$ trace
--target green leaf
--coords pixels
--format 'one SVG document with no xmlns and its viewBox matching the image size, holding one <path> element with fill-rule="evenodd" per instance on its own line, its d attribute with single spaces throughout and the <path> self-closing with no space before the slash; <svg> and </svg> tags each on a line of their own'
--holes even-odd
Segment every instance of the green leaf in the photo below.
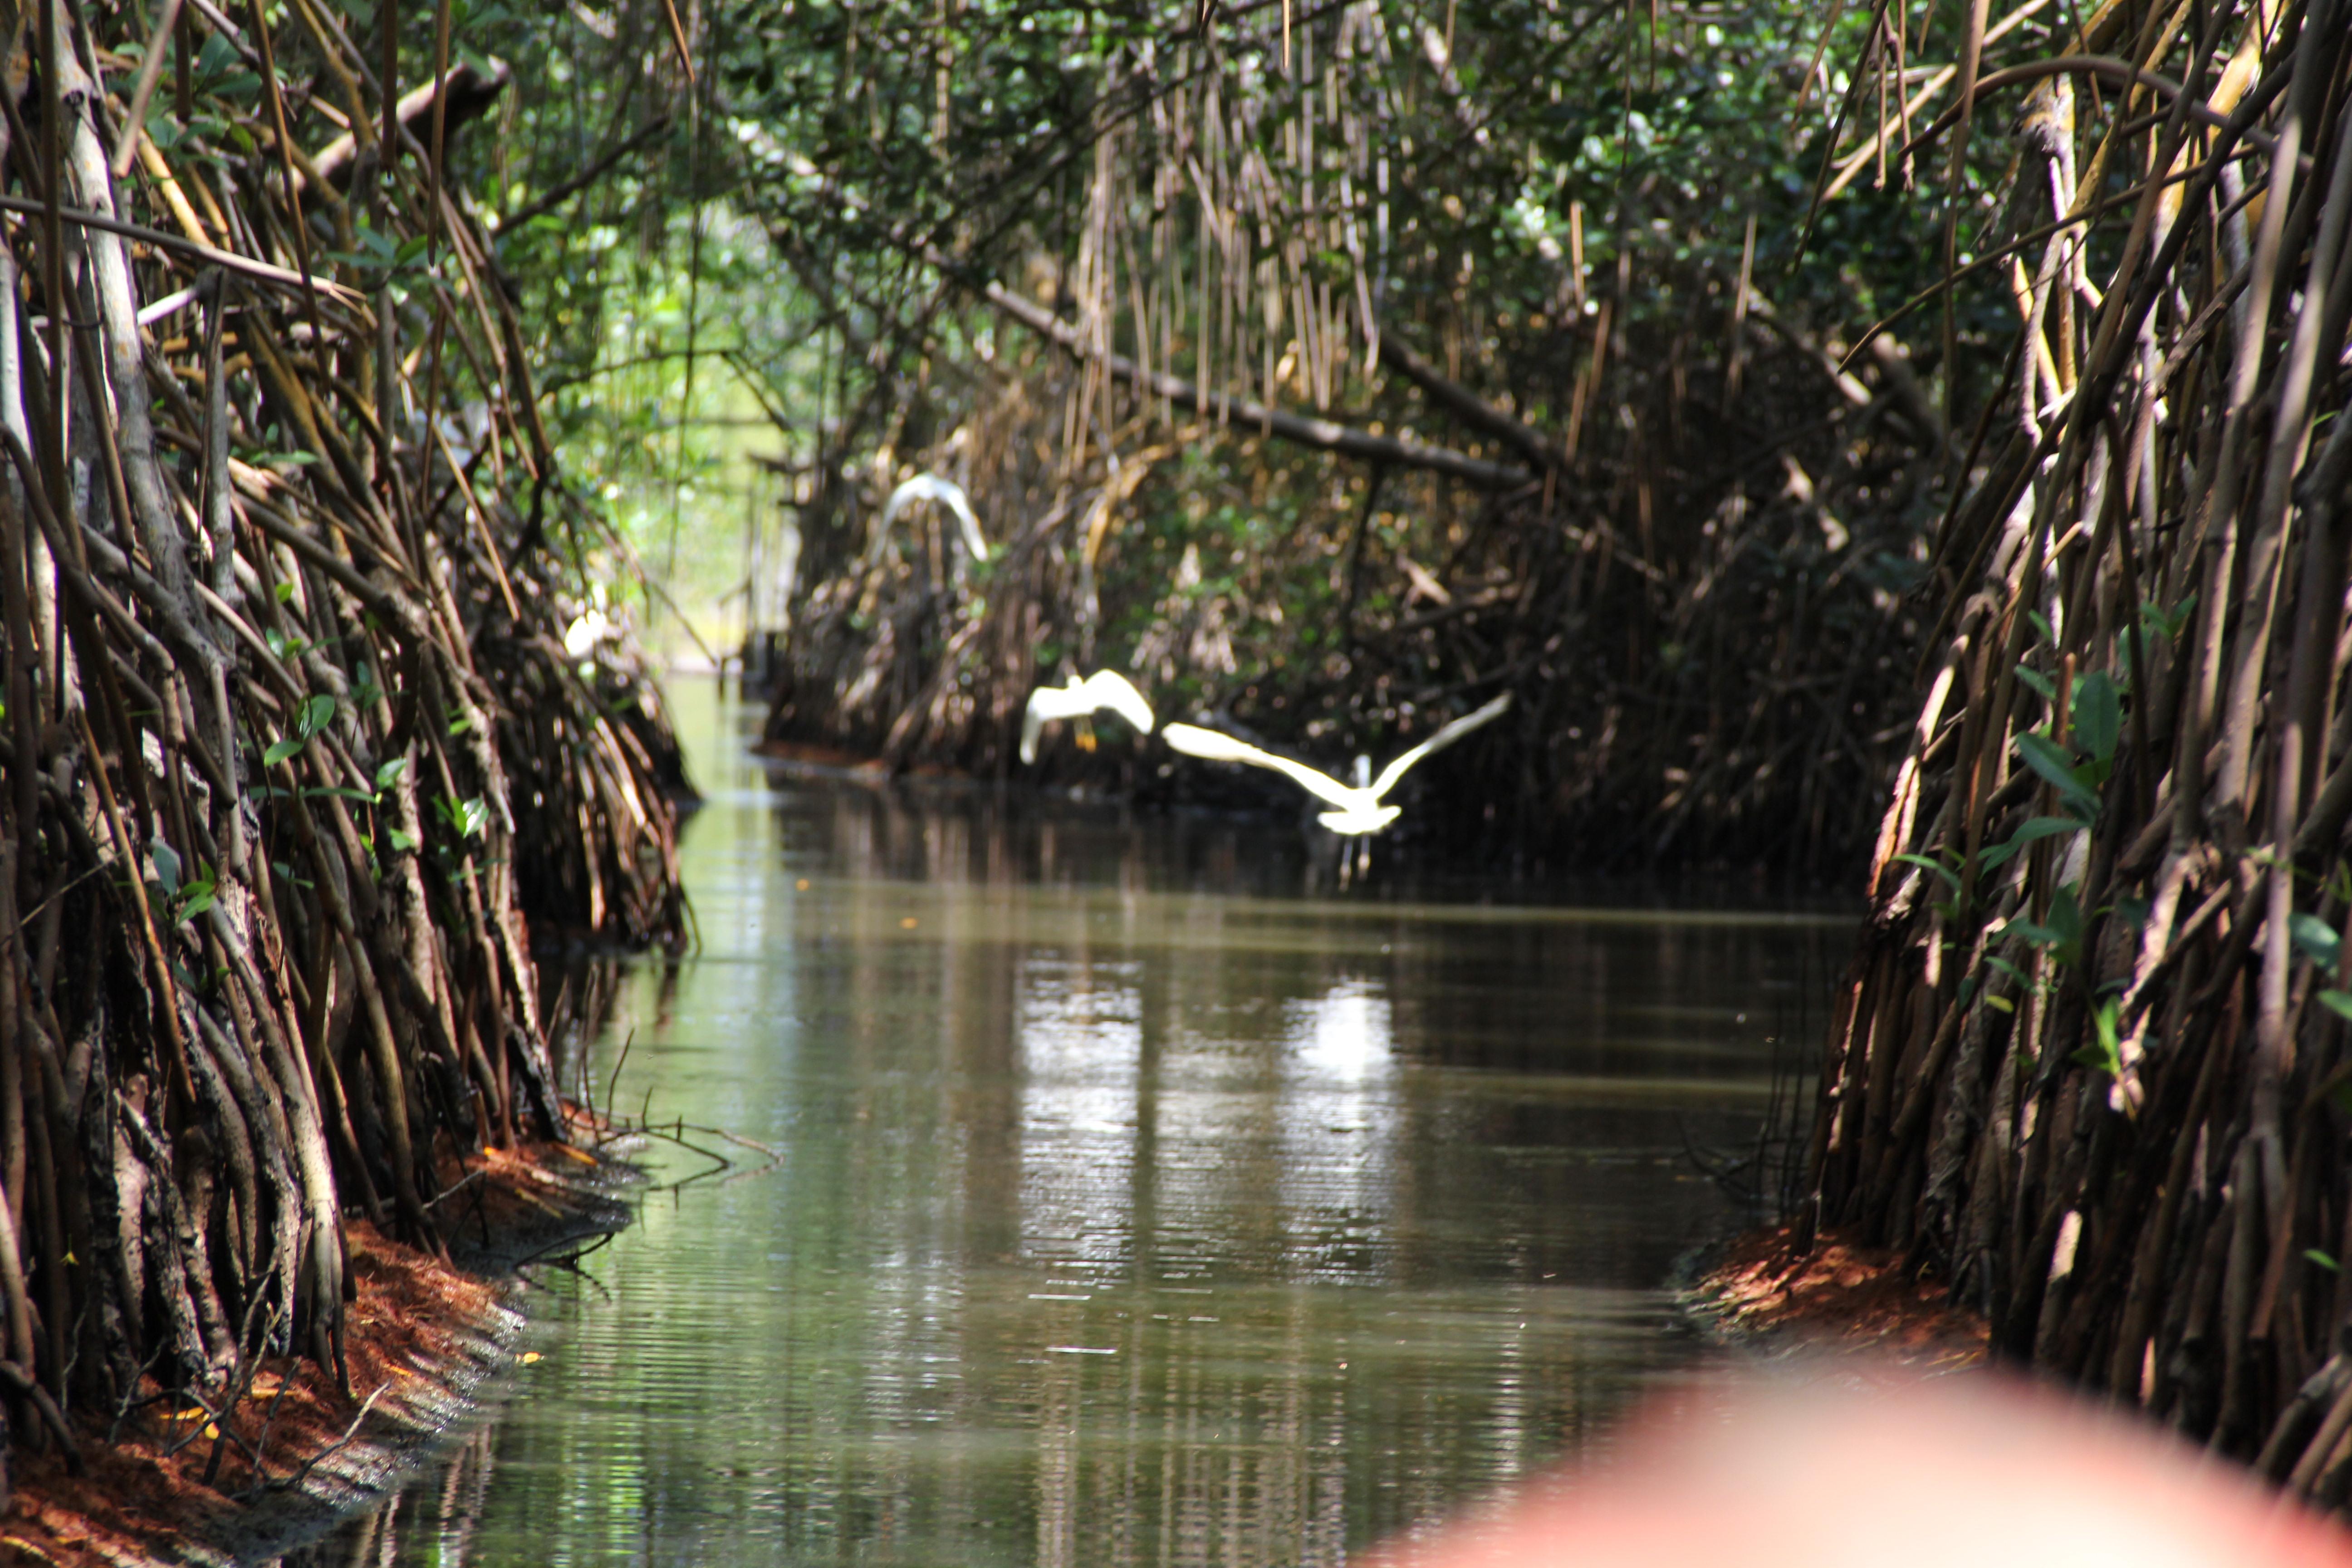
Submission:
<svg viewBox="0 0 2352 1568">
<path fill-rule="evenodd" d="M 177 893 L 181 885 L 182 863 L 177 854 L 169 844 L 159 839 L 151 846 L 151 858 L 155 869 L 157 883 L 167 899 Z"/>
<path fill-rule="evenodd" d="M 2086 823 L 2096 818 L 2100 806 L 2099 797 L 2077 772 L 2070 753 L 2037 731 L 2019 734 L 2015 741 L 2021 756 L 2030 768 L 2057 788 L 2062 801 L 2073 814 Z"/>
<path fill-rule="evenodd" d="M 1995 934 L 2003 938 L 2013 936 L 2048 951 L 2053 961 L 2062 964 L 2072 964 L 2079 960 L 2084 924 L 2082 912 L 2072 884 L 2059 888 L 2053 894 L 2044 921 L 2014 919 Z"/>
<path fill-rule="evenodd" d="M 2084 922 L 2074 886 L 2071 883 L 2060 886 L 2053 895 L 2048 916 L 2051 924 L 2065 934 L 2068 940 L 2078 942 L 2084 933 Z"/>
<path fill-rule="evenodd" d="M 2054 704 L 2056 700 L 2055 685 L 2048 677 L 2030 668 L 2021 666 L 2015 670 L 2017 679 L 2039 695 L 2044 701 Z"/>
<path fill-rule="evenodd" d="M 2046 837 L 2073 835 L 2085 830 L 2085 825 L 2075 818 L 2042 816 L 2027 819 L 2011 837 L 2009 843 L 2021 847 Z"/>
<path fill-rule="evenodd" d="M 1938 861 L 1927 857 L 1909 852 L 1904 852 L 1894 855 L 1893 859 L 1915 865 L 1933 872 L 1939 876 L 1956 891 L 1960 888 L 1959 879 L 1952 870 Z"/>
<path fill-rule="evenodd" d="M 1995 868 L 2032 843 L 2042 838 L 2076 833 L 2084 830 L 2085 825 L 2077 818 L 2043 816 L 2028 819 L 2002 844 L 1985 847 L 1979 851 L 1980 863 L 1985 870 Z"/>
<path fill-rule="evenodd" d="M 283 604 L 291 602 L 295 590 L 295 586 L 291 580 L 278 582 L 274 586 L 273 591 L 278 602 Z"/>
<path fill-rule="evenodd" d="M 481 837 L 486 830 L 489 816 L 486 802 L 478 796 L 459 802 L 443 795 L 435 801 L 436 810 L 446 825 L 465 837 Z"/>
<path fill-rule="evenodd" d="M 2104 671 L 2092 671 L 2080 678 L 2074 686 L 2072 701 L 2074 739 L 2080 749 L 2104 763 L 2112 761 L 2119 740 L 2121 725 L 2120 697 L 2114 679 Z"/>
<path fill-rule="evenodd" d="M 2331 1011 L 2348 1021 L 2352 1021 L 2352 992 L 2332 989 L 2324 989 L 2317 994 L 2317 999 Z"/>
<path fill-rule="evenodd" d="M 297 732 L 305 740 L 323 731 L 332 720 L 335 710 L 335 700 L 331 695 L 320 694 L 306 700 L 297 713 Z"/>
<path fill-rule="evenodd" d="M 300 751 L 306 742 L 304 739 L 283 739 L 269 745 L 263 755 L 264 767 L 274 767 L 284 762 Z"/>
<path fill-rule="evenodd" d="M 2143 621 L 2147 629 L 2165 640 L 2176 639 L 2190 617 L 2197 601 L 2197 595 L 2193 591 L 2169 610 L 2145 600 L 2140 606 Z"/>
<path fill-rule="evenodd" d="M 405 773 L 409 760 L 404 755 L 388 760 L 380 765 L 373 775 L 374 784 L 379 792 L 393 788 Z"/>
<path fill-rule="evenodd" d="M 2340 1273 L 2341 1269 L 2338 1261 L 2329 1254 L 2319 1248 L 2306 1248 L 2302 1255 L 2305 1260 L 2330 1273 Z"/>
<path fill-rule="evenodd" d="M 412 851 L 417 847 L 419 840 L 397 828 L 392 828 L 387 831 L 388 841 L 395 851 L 402 852 Z"/>
<path fill-rule="evenodd" d="M 2114 1079 L 2120 1076 L 2120 1002 L 2110 997 L 2094 1012 L 2095 1040 L 2077 1050 L 2070 1059 Z"/>
<path fill-rule="evenodd" d="M 184 925 L 212 908 L 215 901 L 215 883 L 210 877 L 189 882 L 174 903 L 173 918 L 176 924 Z"/>
<path fill-rule="evenodd" d="M 2039 609 L 2029 609 L 2027 613 L 2030 620 L 2036 629 L 2043 642 L 2055 648 L 2058 641 L 2050 620 Z"/>
<path fill-rule="evenodd" d="M 2031 769 L 2063 792 L 2081 789 L 2084 785 L 2076 772 L 2073 754 L 2043 733 L 2036 731 L 2019 733 L 2015 740 L 2021 758 Z"/>
<path fill-rule="evenodd" d="M 2338 966 L 2342 944 L 2342 937 L 2323 921 L 2311 913 L 2298 911 L 2290 917 L 2289 929 L 2293 942 L 2324 972 L 2334 973 Z"/>
</svg>

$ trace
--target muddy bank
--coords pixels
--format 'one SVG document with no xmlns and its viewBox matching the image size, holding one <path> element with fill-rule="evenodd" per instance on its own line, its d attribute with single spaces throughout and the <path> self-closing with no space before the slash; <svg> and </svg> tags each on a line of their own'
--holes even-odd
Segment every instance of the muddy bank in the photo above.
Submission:
<svg viewBox="0 0 2352 1568">
<path fill-rule="evenodd" d="M 1952 1300 L 1942 1282 L 1924 1277 L 1897 1250 L 1865 1247 L 1834 1232 L 1819 1237 L 1810 1250 L 1799 1251 L 1786 1226 L 1748 1232 L 1697 1258 L 1684 1299 L 1685 1309 L 1707 1337 L 1727 1349 L 1761 1357 L 1861 1352 L 1932 1374 L 1982 1367 L 1988 1360 L 1989 1326 L 1982 1315 Z"/>
<path fill-rule="evenodd" d="M 471 1153 L 450 1177 L 443 1202 L 448 1259 L 394 1240 L 362 1220 L 347 1226 L 352 1299 L 345 1304 L 344 1381 L 309 1357 L 263 1356 L 226 1415 L 144 1377 L 138 1400 L 122 1412 L 83 1412 L 73 1424 L 81 1463 L 79 1471 L 54 1440 L 39 1454 L 16 1451 L 14 1502 L 0 1518 L 0 1562 L 66 1564 L 232 1563 L 271 1560 L 320 1536 L 341 1519 L 393 1493 L 476 1415 L 497 1381 L 537 1357 L 519 1349 L 531 1267 L 562 1258 L 628 1223 L 629 1167 L 565 1142 Z"/>
</svg>

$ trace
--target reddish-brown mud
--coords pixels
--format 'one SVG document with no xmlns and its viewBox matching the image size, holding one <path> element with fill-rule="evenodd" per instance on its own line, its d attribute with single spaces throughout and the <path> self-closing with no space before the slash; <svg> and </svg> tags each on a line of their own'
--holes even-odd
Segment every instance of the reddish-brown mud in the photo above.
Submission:
<svg viewBox="0 0 2352 1568">
<path fill-rule="evenodd" d="M 357 1289 L 345 1318 L 348 1385 L 309 1358 L 267 1357 L 223 1424 L 190 1397 L 143 1383 L 147 1404 L 126 1414 L 110 1444 L 114 1412 L 81 1412 L 74 1422 L 82 1464 L 78 1474 L 55 1442 L 39 1454 L 15 1453 L 14 1500 L 0 1516 L 0 1562 L 86 1566 L 220 1560 L 310 1531 L 341 1508 L 365 1501 L 404 1469 L 404 1456 L 426 1446 L 470 1408 L 469 1394 L 509 1365 L 537 1357 L 514 1346 L 521 1321 L 513 1283 L 495 1277 L 494 1259 L 522 1260 L 539 1247 L 610 1226 L 611 1202 L 580 1182 L 602 1163 L 571 1145 L 550 1143 L 469 1156 L 436 1212 L 456 1252 L 484 1271 L 478 1273 L 385 1237 L 362 1219 L 348 1224 L 350 1275 Z"/>
<path fill-rule="evenodd" d="M 1904 1270 L 1900 1253 L 1853 1246 L 1833 1233 L 1823 1234 L 1806 1256 L 1793 1254 L 1787 1227 L 1750 1232 L 1729 1244 L 1702 1277 L 1693 1294 L 1695 1308 L 1719 1333 L 1738 1342 L 1870 1352 L 1935 1371 L 1959 1370 L 1984 1363 L 1989 1329 L 1982 1316 L 1950 1300 L 1942 1283 Z"/>
</svg>

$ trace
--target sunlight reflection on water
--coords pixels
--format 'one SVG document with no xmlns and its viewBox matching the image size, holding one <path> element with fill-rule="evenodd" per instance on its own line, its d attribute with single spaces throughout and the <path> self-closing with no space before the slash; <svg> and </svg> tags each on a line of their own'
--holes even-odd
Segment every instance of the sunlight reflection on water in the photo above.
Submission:
<svg viewBox="0 0 2352 1568">
<path fill-rule="evenodd" d="M 677 692 L 711 797 L 683 847 L 704 947 L 677 969 L 641 964 L 588 1071 L 598 1087 L 632 1036 L 618 1102 L 736 1130 L 786 1152 L 777 1170 L 656 1194 L 615 1245 L 537 1293 L 539 1362 L 517 1376 L 514 1399 L 399 1503 L 324 1548 L 319 1560 L 403 1563 L 1325 1563 L 1587 1440 L 1645 1383 L 1691 1356 L 1664 1289 L 1677 1255 L 1727 1224 L 1728 1201 L 1690 1165 L 1685 1146 L 1748 1147 L 1766 1108 L 1775 1037 L 1804 1037 L 1801 1007 L 1842 958 L 1849 923 L 1832 916 L 1663 908 L 1609 910 L 1297 896 L 1307 858 L 1294 831 L 1217 817 L 1153 820 L 1010 792 L 769 780 L 721 743 L 726 720 L 704 685 Z M 698 1169 L 654 1149 L 657 1173 Z"/>
</svg>

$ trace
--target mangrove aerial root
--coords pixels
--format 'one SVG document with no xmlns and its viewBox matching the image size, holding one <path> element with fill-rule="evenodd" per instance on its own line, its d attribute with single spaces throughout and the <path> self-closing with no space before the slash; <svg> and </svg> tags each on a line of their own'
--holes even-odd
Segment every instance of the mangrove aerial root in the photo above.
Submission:
<svg viewBox="0 0 2352 1568">
<path fill-rule="evenodd" d="M 1902 1249 L 1990 1319 L 1995 1352 L 2133 1404 L 2302 1492 L 2340 1506 L 2352 1484 L 2352 1159 L 2351 947 L 2352 651 L 2346 614 L 2352 476 L 2345 331 L 2352 306 L 2352 34 L 2341 3 L 2292 9 L 2267 40 L 2253 9 L 2103 10 L 2055 55 L 2126 55 L 2184 84 L 2169 97 L 2138 84 L 2094 111 L 2065 74 L 2041 76 L 2016 119 L 2016 227 L 2015 351 L 1935 555 L 1941 619 L 1927 648 L 1927 695 L 1876 844 L 1872 918 L 1835 1017 L 1799 1222 Z"/>
<path fill-rule="evenodd" d="M 226 1421 L 265 1356 L 303 1352 L 345 1376 L 346 1213 L 357 1208 L 415 1246 L 439 1248 L 438 1184 L 472 1150 L 563 1130 L 532 960 L 532 942 L 677 941 L 685 917 L 675 862 L 675 744 L 645 673 L 625 649 L 566 650 L 598 520 L 564 487 L 537 414 L 521 328 L 489 234 L 431 157 L 504 83 L 461 67 L 438 113 L 430 79 L 387 121 L 383 82 L 334 10 L 296 0 L 278 37 L 191 6 L 177 42 L 132 35 L 131 9 L 26 8 L 7 58 L 32 60 L 31 84 L 0 127 L 0 163 L 21 185 L 0 219 L 0 1400 L 17 1442 L 72 1444 L 77 1415 L 142 1410 L 150 1376 Z M 93 64 L 211 43 L 249 66 L 132 127 Z M 331 121 L 348 133 L 312 157 L 298 142 Z"/>
</svg>

